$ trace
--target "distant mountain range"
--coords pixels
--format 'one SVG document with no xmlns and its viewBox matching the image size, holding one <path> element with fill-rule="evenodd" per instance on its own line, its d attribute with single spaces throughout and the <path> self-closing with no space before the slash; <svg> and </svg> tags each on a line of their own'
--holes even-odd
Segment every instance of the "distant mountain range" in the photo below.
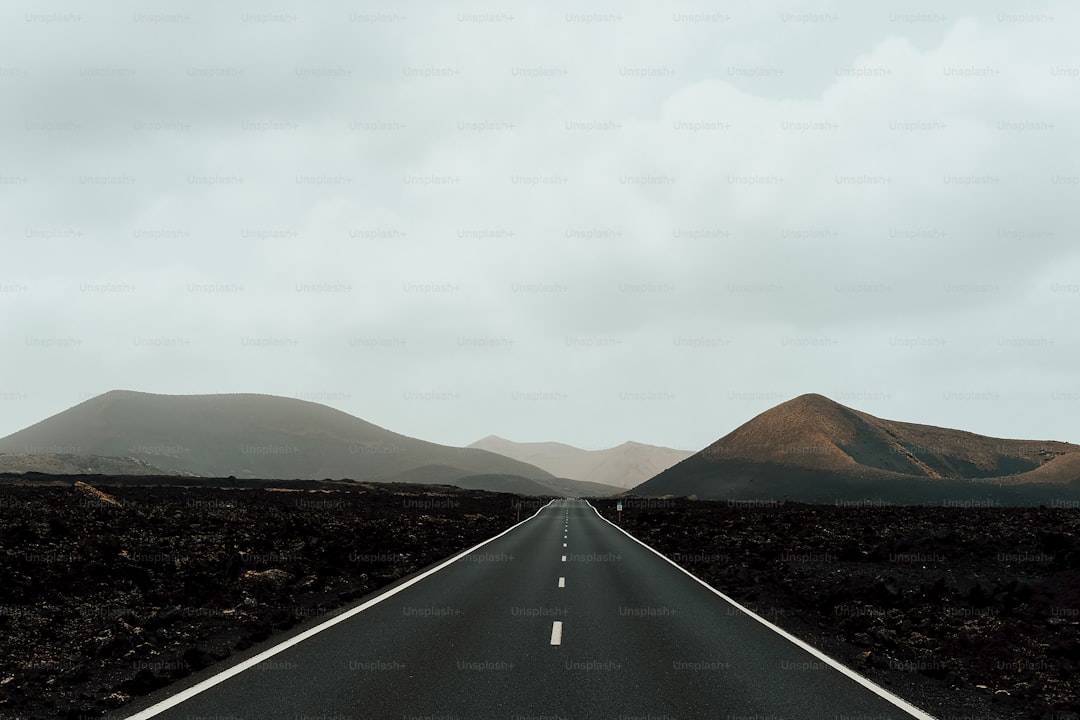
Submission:
<svg viewBox="0 0 1080 720">
<path fill-rule="evenodd" d="M 167 395 L 117 390 L 97 396 L 0 440 L 0 453 L 67 457 L 76 467 L 99 462 L 90 456 L 104 456 L 129 460 L 130 474 L 157 474 L 137 466 L 142 463 L 165 472 L 201 476 L 278 479 L 340 479 L 457 484 L 470 488 L 538 495 L 596 495 L 616 493 L 620 488 L 561 479 L 538 467 L 481 449 L 444 446 L 401 435 L 325 405 L 296 399 L 257 394 Z M 114 463 L 114 472 L 122 473 L 124 467 Z"/>
<path fill-rule="evenodd" d="M 493 452 L 531 464 L 557 476 L 624 488 L 632 488 L 694 454 L 694 452 L 632 442 L 627 442 L 612 448 L 592 451 L 557 442 L 515 442 L 494 435 L 490 435 L 467 446 Z"/>
<path fill-rule="evenodd" d="M 0 440 L 0 473 L 99 474 L 150 477 L 164 475 L 273 480 L 322 479 L 439 484 L 528 495 L 601 496 L 624 492 L 639 496 L 678 496 L 760 502 L 795 501 L 818 503 L 956 503 L 996 505 L 1049 504 L 1060 501 L 1080 508 L 1080 446 L 1064 442 L 996 439 L 954 429 L 881 419 L 815 394 L 802 395 L 758 415 L 698 453 L 632 443 L 594 452 L 558 443 L 517 443 L 492 435 L 460 449 L 404 436 L 322 404 L 259 394 L 163 395 L 119 390 L 102 394 Z"/>
<path fill-rule="evenodd" d="M 632 494 L 644 496 L 696 496 L 700 498 L 763 501 L 790 500 L 831 503 L 870 501 L 905 503 L 1036 504 L 1065 499 L 1080 500 L 1080 446 L 1064 442 L 995 439 L 963 431 L 883 419 L 846 407 L 818 394 L 806 394 L 765 411 L 701 451 L 634 488 Z"/>
</svg>

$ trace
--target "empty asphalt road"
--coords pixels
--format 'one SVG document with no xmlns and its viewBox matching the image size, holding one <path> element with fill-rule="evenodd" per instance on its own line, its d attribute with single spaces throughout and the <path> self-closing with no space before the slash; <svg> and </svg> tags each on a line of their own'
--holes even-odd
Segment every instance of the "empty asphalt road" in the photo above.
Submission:
<svg viewBox="0 0 1080 720">
<path fill-rule="evenodd" d="M 223 679 L 219 676 L 182 692 L 168 687 L 151 699 L 158 704 L 128 717 L 194 720 L 329 720 L 366 719 L 427 720 L 673 719 L 702 718 L 729 720 L 876 720 L 931 717 L 910 707 L 906 710 L 746 614 L 603 519 L 584 500 L 556 500 L 523 523 L 386 598 L 273 654 L 251 658 L 252 666 Z"/>
</svg>

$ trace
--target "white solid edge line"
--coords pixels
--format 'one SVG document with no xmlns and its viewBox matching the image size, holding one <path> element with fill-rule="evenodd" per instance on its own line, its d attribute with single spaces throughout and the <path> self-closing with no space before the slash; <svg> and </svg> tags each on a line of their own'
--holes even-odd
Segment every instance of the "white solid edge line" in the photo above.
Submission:
<svg viewBox="0 0 1080 720">
<path fill-rule="evenodd" d="M 552 646 L 561 645 L 562 633 L 562 621 L 553 621 L 550 643 Z"/>
<path fill-rule="evenodd" d="M 892 693 L 827 655 L 758 615 L 694 575 L 671 560 L 658 551 L 603 517 L 596 508 L 586 500 L 586 502 L 602 520 L 618 530 L 635 542 L 641 545 L 732 605 L 762 624 L 809 653 L 919 720 L 938 720 L 938 719 Z"/>
<path fill-rule="evenodd" d="M 553 500 L 537 510 L 533 515 L 469 549 L 463 551 L 417 576 L 342 614 L 329 619 L 254 656 L 198 683 L 158 703 L 135 714 L 124 718 L 124 720 L 143 720 L 151 718 L 256 665 L 264 660 L 297 644 L 332 626 L 344 621 L 408 588 L 487 544 L 499 538 L 532 519 L 553 502 Z"/>
</svg>

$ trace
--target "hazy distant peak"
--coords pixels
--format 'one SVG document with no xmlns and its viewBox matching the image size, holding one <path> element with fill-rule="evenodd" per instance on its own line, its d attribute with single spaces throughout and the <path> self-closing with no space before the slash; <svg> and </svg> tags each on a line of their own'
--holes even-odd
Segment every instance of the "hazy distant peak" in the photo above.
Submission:
<svg viewBox="0 0 1080 720">
<path fill-rule="evenodd" d="M 588 450 L 557 442 L 516 442 L 492 435 L 472 443 L 469 447 L 486 449 L 539 467 L 559 477 L 629 488 L 690 456 L 692 452 L 648 445 L 630 440 L 614 447 L 597 450 Z"/>
</svg>

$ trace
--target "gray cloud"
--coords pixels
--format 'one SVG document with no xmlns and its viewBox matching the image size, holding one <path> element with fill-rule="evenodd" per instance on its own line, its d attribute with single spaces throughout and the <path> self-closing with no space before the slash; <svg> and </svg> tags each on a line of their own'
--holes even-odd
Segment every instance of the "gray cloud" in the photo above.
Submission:
<svg viewBox="0 0 1080 720">
<path fill-rule="evenodd" d="M 492 432 L 521 440 L 554 439 L 594 448 L 632 439 L 696 449 L 778 401 L 812 390 L 885 417 L 955 426 L 989 434 L 1070 440 L 1080 392 L 1076 371 L 1080 254 L 1072 240 L 1080 186 L 1075 142 L 1080 55 L 1073 42 L 1080 16 L 1066 3 L 1034 2 L 1001 10 L 972 2 L 944 12 L 934 7 L 772 2 L 722 10 L 706 4 L 663 9 L 644 3 L 495 9 L 434 4 L 219 4 L 203 10 L 111 1 L 103 5 L 12 3 L 0 25 L 0 239 L 0 308 L 5 372 L 0 390 L 0 434 L 9 432 L 112 387 L 164 392 L 263 392 L 316 399 L 398 431 L 458 445 Z"/>
</svg>

